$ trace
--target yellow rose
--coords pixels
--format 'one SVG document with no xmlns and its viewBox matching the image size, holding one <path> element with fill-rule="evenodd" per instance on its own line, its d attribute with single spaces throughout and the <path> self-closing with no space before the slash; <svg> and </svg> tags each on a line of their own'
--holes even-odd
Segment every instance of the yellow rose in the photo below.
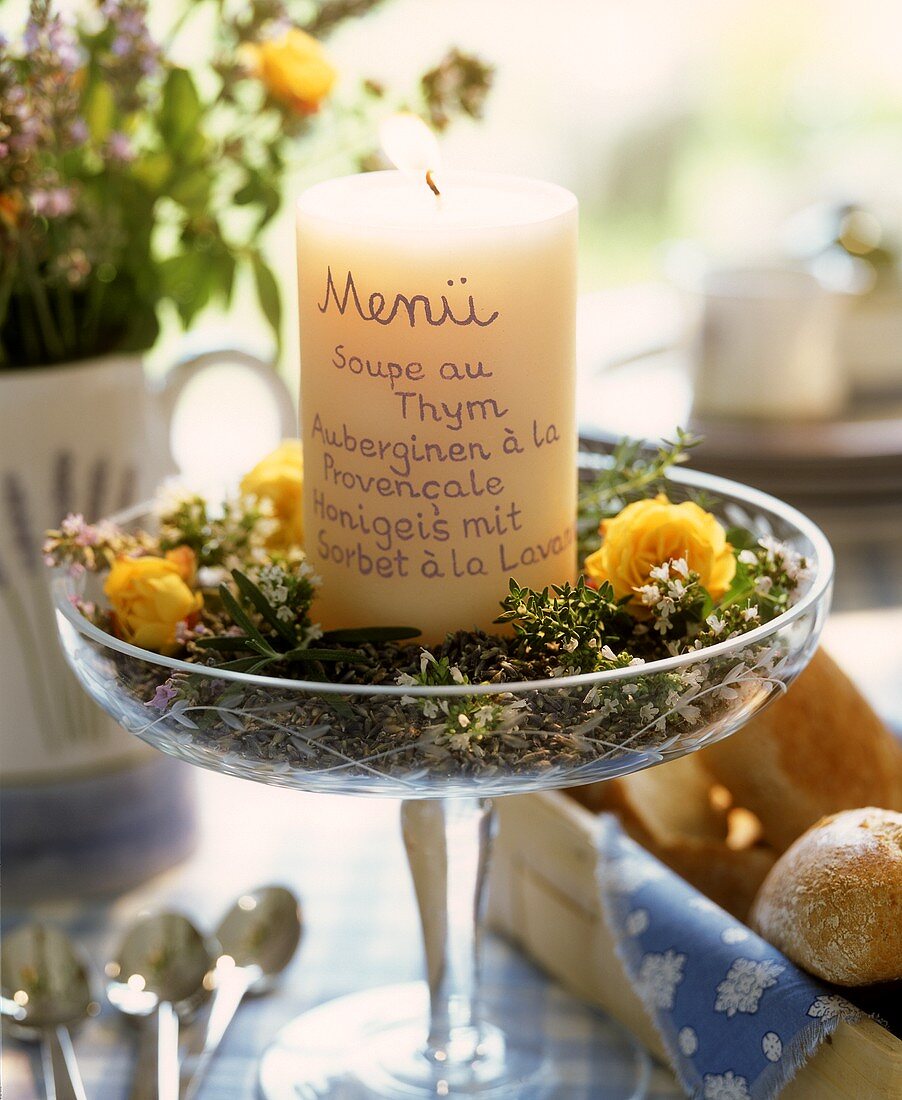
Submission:
<svg viewBox="0 0 902 1100">
<path fill-rule="evenodd" d="M 601 523 L 602 547 L 585 560 L 585 571 L 590 580 L 597 583 L 609 582 L 618 598 L 633 596 L 636 590 L 649 582 L 651 569 L 673 559 L 684 558 L 691 570 L 699 574 L 701 583 L 715 600 L 723 595 L 734 578 L 736 565 L 733 549 L 727 541 L 724 529 L 715 517 L 692 502 L 673 504 L 663 494 L 629 504 L 616 517 Z"/>
<path fill-rule="evenodd" d="M 165 559 L 175 565 L 183 581 L 190 586 L 195 583 L 197 572 L 197 558 L 193 549 L 186 545 L 180 545 L 166 552 Z"/>
<path fill-rule="evenodd" d="M 302 511 L 303 463 L 300 440 L 284 440 L 274 451 L 259 462 L 241 481 L 241 492 L 271 502 L 279 528 L 270 540 L 270 545 L 283 548 L 302 545 L 303 538 Z"/>
<path fill-rule="evenodd" d="M 284 35 L 256 44 L 247 44 L 243 49 L 243 54 L 253 74 L 259 78 L 272 96 L 300 114 L 314 113 L 331 90 L 337 78 L 337 73 L 319 42 L 309 34 L 297 28 L 291 28 Z"/>
<path fill-rule="evenodd" d="M 165 654 L 177 652 L 176 627 L 198 612 L 203 605 L 203 596 L 192 591 L 182 578 L 179 567 L 175 562 L 160 557 L 147 556 L 136 558 L 121 558 L 116 561 L 105 583 L 104 590 L 114 612 L 118 636 L 138 647 Z"/>
</svg>

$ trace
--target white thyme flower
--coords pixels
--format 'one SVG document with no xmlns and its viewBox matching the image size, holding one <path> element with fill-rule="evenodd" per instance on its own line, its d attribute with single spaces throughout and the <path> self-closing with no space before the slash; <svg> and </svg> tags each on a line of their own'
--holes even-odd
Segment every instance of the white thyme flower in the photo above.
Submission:
<svg viewBox="0 0 902 1100">
<path fill-rule="evenodd" d="M 752 566 L 757 564 L 757 556 L 753 550 L 745 549 L 740 552 L 738 556 L 738 561 L 745 565 Z"/>
<path fill-rule="evenodd" d="M 640 601 L 644 606 L 653 607 L 660 601 L 661 597 L 660 589 L 656 585 L 649 584 L 639 587 L 635 590 L 640 597 Z"/>
<path fill-rule="evenodd" d="M 719 636 L 724 630 L 726 625 L 723 619 L 712 613 L 706 619 L 706 624 L 708 625 L 715 637 Z"/>
<path fill-rule="evenodd" d="M 449 669 L 449 673 L 453 681 L 457 684 L 463 684 L 467 682 L 462 672 L 458 666 L 451 666 Z"/>
<path fill-rule="evenodd" d="M 681 557 L 670 561 L 671 571 L 688 580 L 689 572 L 689 568 L 687 560 Z"/>
</svg>

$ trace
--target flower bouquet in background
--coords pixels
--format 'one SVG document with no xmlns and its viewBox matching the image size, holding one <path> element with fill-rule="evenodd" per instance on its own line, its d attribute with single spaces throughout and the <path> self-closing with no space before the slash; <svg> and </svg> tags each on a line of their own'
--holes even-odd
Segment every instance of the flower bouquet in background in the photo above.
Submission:
<svg viewBox="0 0 902 1100">
<path fill-rule="evenodd" d="M 264 318 L 277 338 L 281 311 L 279 290 L 261 249 L 261 234 L 281 208 L 285 173 L 309 165 L 326 151 L 354 166 L 371 161 L 375 116 L 403 105 L 420 111 L 439 129 L 458 116 L 478 117 L 491 77 L 486 65 L 453 50 L 411 89 L 390 90 L 338 73 L 323 43 L 333 31 L 376 8 L 376 0 L 302 2 L 191 0 L 165 6 L 172 25 L 148 28 L 149 5 L 141 0 L 84 0 L 74 18 L 47 0 L 33 0 L 25 27 L 0 36 L 0 649 L 4 780 L 3 827 L 7 892 L 30 894 L 51 884 L 60 891 L 121 888 L 184 853 L 191 841 L 187 770 L 144 749 L 125 735 L 81 693 L 51 637 L 54 619 L 40 556 L 43 532 L 69 511 L 97 519 L 149 494 L 170 471 L 169 422 L 182 388 L 201 370 L 231 360 L 254 372 L 273 393 L 284 435 L 297 430 L 292 399 L 270 365 L 236 349 L 205 353 L 149 385 L 142 361 L 168 315 L 188 327 L 208 303 L 227 308 L 239 279 L 254 284 Z M 103 825 L 98 829 L 95 806 L 104 805 Z"/>
<path fill-rule="evenodd" d="M 29 366 L 150 348 L 158 332 L 160 306 L 171 303 L 186 326 L 211 300 L 228 306 L 240 267 L 251 270 L 263 315 L 278 334 L 280 319 L 280 292 L 259 246 L 260 233 L 282 205 L 280 184 L 287 169 L 303 163 L 305 140 L 315 131 L 334 133 L 336 148 L 358 163 L 372 160 L 373 117 L 400 99 L 371 80 L 346 89 L 321 42 L 340 26 L 378 6 L 378 0 L 228 3 L 223 0 L 183 0 L 176 23 L 160 42 L 149 34 L 146 0 L 99 0 L 74 24 L 67 23 L 48 0 L 34 0 L 21 42 L 3 42 L 0 86 L 0 366 Z M 458 113 L 478 118 L 490 80 L 490 68 L 453 49 L 405 100 L 441 129 Z M 199 34 L 210 43 L 207 56 L 189 69 L 172 60 L 186 38 Z"/>
</svg>

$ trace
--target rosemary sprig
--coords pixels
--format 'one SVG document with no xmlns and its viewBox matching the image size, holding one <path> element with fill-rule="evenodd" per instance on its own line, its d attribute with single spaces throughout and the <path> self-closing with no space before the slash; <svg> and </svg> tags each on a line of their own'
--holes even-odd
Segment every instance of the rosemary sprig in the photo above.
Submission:
<svg viewBox="0 0 902 1100">
<path fill-rule="evenodd" d="M 650 490 L 663 484 L 670 469 L 689 461 L 689 452 L 702 441 L 690 432 L 677 428 L 675 440 L 663 440 L 654 453 L 649 455 L 647 442 L 623 439 L 615 446 L 610 456 L 610 463 L 580 492 L 578 512 L 578 532 L 580 560 L 597 548 L 598 529 L 601 522 L 620 511 L 626 504 L 649 495 Z"/>
<path fill-rule="evenodd" d="M 289 666 L 345 662 L 354 663 L 364 659 L 360 652 L 344 646 L 368 642 L 403 640 L 418 637 L 418 629 L 403 627 L 377 627 L 323 632 L 310 620 L 309 612 L 314 590 L 308 579 L 282 570 L 278 578 L 282 583 L 274 586 L 272 570 L 269 574 L 269 590 L 278 592 L 277 598 L 272 598 L 246 573 L 234 568 L 231 572 L 234 588 L 223 582 L 217 590 L 222 611 L 235 630 L 215 635 L 199 635 L 190 643 L 198 649 L 235 657 L 217 666 L 228 669 L 256 673 L 278 662 Z M 283 614 L 287 607 L 292 614 Z"/>
</svg>

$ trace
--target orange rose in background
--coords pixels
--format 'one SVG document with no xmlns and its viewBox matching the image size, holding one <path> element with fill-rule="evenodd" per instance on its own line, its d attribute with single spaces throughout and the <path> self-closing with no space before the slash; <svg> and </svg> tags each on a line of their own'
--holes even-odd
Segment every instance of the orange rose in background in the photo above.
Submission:
<svg viewBox="0 0 902 1100">
<path fill-rule="evenodd" d="M 736 570 L 735 556 L 724 529 L 715 517 L 692 502 L 672 503 L 661 493 L 657 497 L 628 504 L 616 517 L 601 523 L 602 547 L 585 560 L 585 572 L 589 579 L 597 584 L 609 582 L 618 598 L 635 595 L 636 590 L 649 582 L 651 569 L 673 559 L 685 558 L 690 570 L 699 574 L 701 583 L 715 600 L 721 597 L 729 587 Z"/>
<path fill-rule="evenodd" d="M 135 558 L 119 558 L 114 564 L 104 585 L 104 590 L 115 616 L 116 634 L 124 640 L 141 648 L 164 654 L 172 654 L 180 648 L 177 638 L 177 627 L 197 613 L 203 607 L 203 596 L 191 589 L 182 577 L 179 565 L 175 561 L 153 556 Z"/>
<path fill-rule="evenodd" d="M 284 441 L 272 452 L 260 461 L 241 481 L 241 492 L 271 502 L 278 525 L 278 529 L 269 541 L 270 546 L 284 548 L 302 546 L 303 537 L 302 512 L 303 462 L 300 440 L 294 439 Z"/>
<path fill-rule="evenodd" d="M 272 97 L 287 105 L 300 114 L 314 113 L 330 92 L 337 78 L 337 73 L 319 42 L 309 34 L 297 28 L 292 28 L 279 37 L 244 46 L 243 55 L 251 71 L 264 85 Z"/>
</svg>

